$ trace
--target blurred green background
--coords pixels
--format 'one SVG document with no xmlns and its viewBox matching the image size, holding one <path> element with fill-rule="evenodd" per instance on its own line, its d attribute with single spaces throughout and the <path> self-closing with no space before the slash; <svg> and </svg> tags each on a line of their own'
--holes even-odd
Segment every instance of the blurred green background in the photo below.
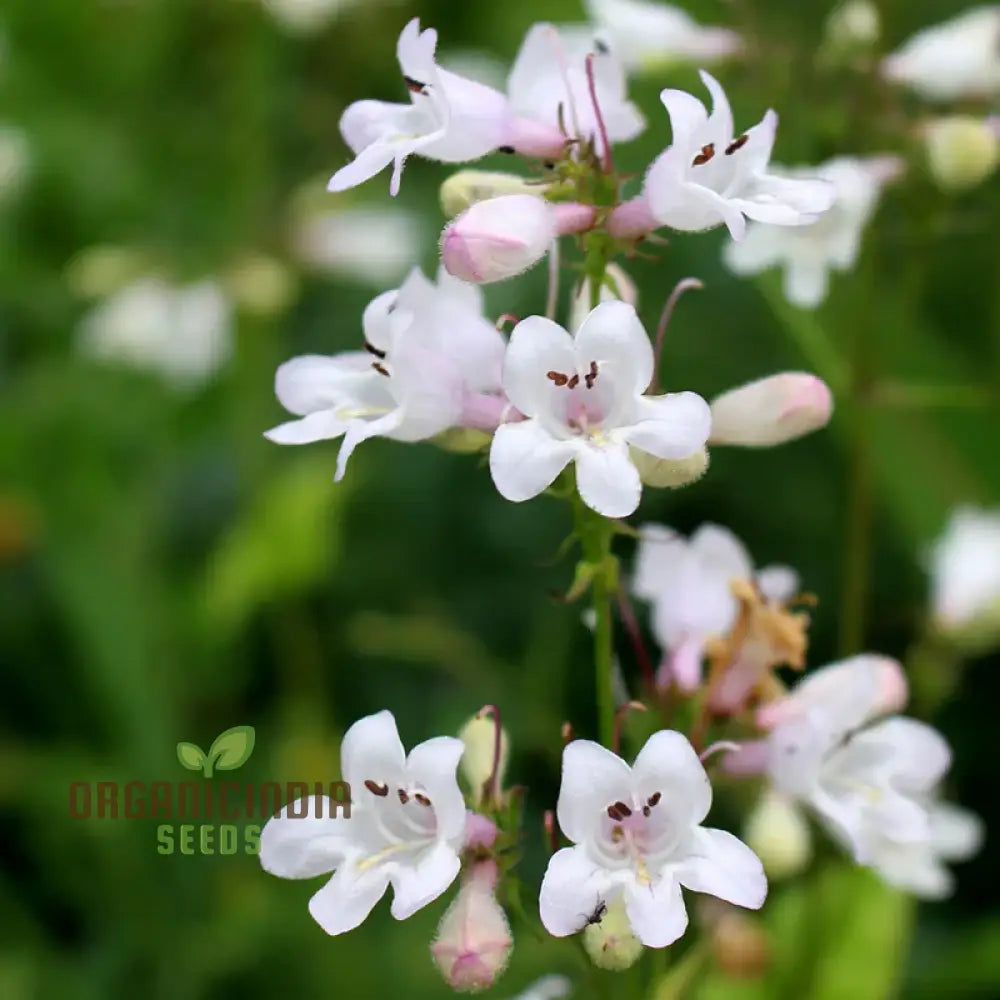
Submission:
<svg viewBox="0 0 1000 1000">
<path fill-rule="evenodd" d="M 540 813 L 556 801 L 562 720 L 593 734 L 590 645 L 577 608 L 551 598 L 571 580 L 572 561 L 551 562 L 569 527 L 568 510 L 551 498 L 515 506 L 499 498 L 479 457 L 377 440 L 359 448 L 344 484 L 332 483 L 337 444 L 280 449 L 261 435 L 285 417 L 273 396 L 274 368 L 291 355 L 358 347 L 361 309 L 382 286 L 298 264 L 289 230 L 301 185 L 324 181 L 348 157 L 336 127 L 343 107 L 362 96 L 403 100 L 394 54 L 396 34 L 412 15 L 439 28 L 443 53 L 478 50 L 508 63 L 532 20 L 582 21 L 574 0 L 358 2 L 312 32 L 291 32 L 258 0 L 5 0 L 0 21 L 0 124 L 22 129 L 31 153 L 22 178 L 0 201 L 0 713 L 0 995 L 2 999 L 448 996 L 426 950 L 444 902 L 397 926 L 384 906 L 349 938 L 327 939 L 305 910 L 316 883 L 286 883 L 263 873 L 255 858 L 157 855 L 154 822 L 71 821 L 66 794 L 70 781 L 184 779 L 174 747 L 182 739 L 204 745 L 229 725 L 256 726 L 257 748 L 240 779 L 333 779 L 342 732 L 358 716 L 390 707 L 407 745 L 457 728 L 486 701 L 501 704 L 514 747 L 510 778 L 529 789 L 523 878 L 536 886 L 544 865 Z M 754 61 L 718 69 L 744 125 L 773 105 L 781 113 L 776 159 L 811 163 L 839 153 L 899 152 L 912 158 L 908 177 L 887 195 L 857 273 L 835 280 L 830 300 L 813 315 L 782 305 L 774 279 L 737 280 L 718 263 L 725 232 L 675 237 L 658 258 L 626 264 L 640 285 L 640 312 L 650 328 L 675 281 L 695 274 L 707 287 L 683 300 L 668 336 L 664 384 L 708 395 L 779 369 L 815 368 L 833 380 L 860 353 L 874 376 L 922 384 L 1000 388 L 1000 186 L 996 179 L 957 199 L 933 187 L 906 132 L 925 109 L 902 98 L 897 129 L 884 131 L 856 74 L 822 67 L 814 57 L 829 4 L 788 0 L 707 1 L 687 6 L 702 23 L 753 25 L 765 49 Z M 635 523 L 657 520 L 688 532 L 705 520 L 731 526 L 761 563 L 791 562 L 819 599 L 809 661 L 820 665 L 836 656 L 852 431 L 870 448 L 875 525 L 866 646 L 902 657 L 920 629 L 927 604 L 923 555 L 955 502 L 1000 502 L 996 409 L 962 405 L 852 407 L 841 395 L 830 429 L 777 450 L 716 449 L 708 476 L 682 492 L 647 491 Z M 860 873 L 775 890 L 774 947 L 797 957 L 784 981 L 753 996 L 967 998 L 1000 996 L 1000 864 L 990 844 L 960 871 L 954 899 L 920 908 L 907 952 L 908 907 Z M 127 248 L 180 283 L 217 275 L 237 299 L 235 351 L 217 377 L 181 393 L 157 374 L 83 358 L 75 331 L 92 304 L 80 254 L 102 243 Z M 956 748 L 948 791 L 996 826 L 994 722 L 1000 687 L 996 656 L 971 663 L 954 695 L 931 714 Z M 393 204 L 385 175 L 344 196 L 322 195 L 323 209 L 362 205 L 411 212 L 424 234 L 418 262 L 433 274 L 443 166 L 413 159 Z M 693 68 L 678 67 L 630 85 L 650 128 L 616 153 L 621 169 L 639 174 L 669 138 L 657 91 L 670 84 L 702 93 Z M 542 948 L 520 930 L 509 972 L 490 995 L 511 996 L 543 971 L 580 972 L 570 944 Z M 950 0 L 880 4 L 888 47 L 954 11 Z M 282 302 L 259 303 L 234 276 L 249 256 L 267 255 L 294 277 Z M 539 312 L 546 278 L 543 269 L 486 291 L 490 314 Z M 704 996 L 742 997 L 758 987 L 717 982 Z M 807 895 L 815 903 L 809 920 L 794 915 Z M 627 676 L 636 665 L 621 642 Z"/>
</svg>

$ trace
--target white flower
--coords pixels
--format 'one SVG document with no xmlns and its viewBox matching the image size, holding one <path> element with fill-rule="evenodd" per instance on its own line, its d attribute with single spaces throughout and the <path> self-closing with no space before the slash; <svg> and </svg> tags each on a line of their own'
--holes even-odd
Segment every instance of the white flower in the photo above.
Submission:
<svg viewBox="0 0 1000 1000">
<path fill-rule="evenodd" d="M 539 978 L 513 1000 L 557 1000 L 569 996 L 572 989 L 572 983 L 566 976 L 555 974 L 551 974 Z"/>
<path fill-rule="evenodd" d="M 693 691 L 700 683 L 706 642 L 713 637 L 726 635 L 736 623 L 739 605 L 731 584 L 738 580 L 754 581 L 766 599 L 777 603 L 786 601 L 794 595 L 798 586 L 798 575 L 788 567 L 774 565 L 756 572 L 744 545 L 731 531 L 716 524 L 703 524 L 689 539 L 661 525 L 647 524 L 642 527 L 633 582 L 634 593 L 652 604 L 652 629 L 665 654 L 657 681 L 665 686 L 672 679 L 683 691 Z"/>
<path fill-rule="evenodd" d="M 761 222 L 752 224 L 743 241 L 725 246 L 723 260 L 736 274 L 756 274 L 775 266 L 784 266 L 784 295 L 790 302 L 803 308 L 817 307 L 827 295 L 830 271 L 848 272 L 857 262 L 863 230 L 873 215 L 883 186 L 900 174 L 902 163 L 897 157 L 884 156 L 867 158 L 840 157 L 815 167 L 775 168 L 778 174 L 791 178 L 820 178 L 832 184 L 837 196 L 832 208 L 811 224 L 789 228 Z"/>
<path fill-rule="evenodd" d="M 530 419 L 498 427 L 490 452 L 490 470 L 498 490 L 506 499 L 519 502 L 541 494 L 570 462 L 576 462 L 577 485 L 584 503 L 606 517 L 624 517 L 636 511 L 642 491 L 639 475 L 629 456 L 629 446 L 662 458 L 682 459 L 701 449 L 710 431 L 709 405 L 697 394 L 686 392 L 655 396 L 642 395 L 653 378 L 653 350 L 633 307 L 621 302 L 607 302 L 597 306 L 573 337 L 552 321 L 536 316 L 521 321 L 512 333 L 503 366 L 503 387 L 511 403 Z"/>
<path fill-rule="evenodd" d="M 678 732 L 663 730 L 651 736 L 631 767 L 614 753 L 589 740 L 572 741 L 564 750 L 557 814 L 561 830 L 576 846 L 559 850 L 550 860 L 540 890 L 540 915 L 545 928 L 557 938 L 578 932 L 601 902 L 609 906 L 622 898 L 633 932 L 647 947 L 664 948 L 684 934 L 688 920 L 680 887 L 714 896 L 739 906 L 757 909 L 763 904 L 768 885 L 760 862 L 750 849 L 730 833 L 701 826 L 710 809 L 713 794 L 705 770 L 687 739 Z"/>
<path fill-rule="evenodd" d="M 622 300 L 635 308 L 638 300 L 638 292 L 634 282 L 618 263 L 609 263 L 605 272 L 605 280 L 600 289 L 600 301 Z M 589 315 L 591 310 L 591 293 L 590 282 L 584 278 L 579 281 L 573 290 L 570 304 L 568 330 L 577 331 Z"/>
<path fill-rule="evenodd" d="M 898 663 L 865 653 L 824 668 L 806 677 L 783 702 L 780 716 L 769 736 L 769 774 L 776 789 L 809 805 L 859 864 L 873 866 L 884 852 L 884 840 L 903 845 L 927 844 L 932 832 L 926 803 L 950 765 L 950 749 L 938 732 L 921 722 L 898 716 L 879 718 L 886 706 L 886 690 L 898 675 Z"/>
<path fill-rule="evenodd" d="M 318 796 L 308 801 L 307 815 L 303 818 L 301 805 L 292 804 L 267 823 L 261 833 L 260 860 L 264 869 L 282 878 L 310 878 L 333 871 L 333 877 L 310 899 L 309 912 L 328 934 L 340 934 L 360 925 L 392 884 L 392 916 L 403 920 L 439 897 L 458 876 L 466 821 L 466 807 L 455 776 L 463 746 L 460 740 L 440 736 L 419 744 L 406 756 L 391 712 L 383 711 L 355 722 L 345 734 L 341 749 L 341 773 L 351 789 L 351 816 L 333 816 L 330 802 Z"/>
<path fill-rule="evenodd" d="M 232 307 L 228 298 L 213 280 L 184 286 L 173 286 L 157 276 L 146 276 L 126 285 L 99 304 L 83 318 L 78 333 L 78 346 L 84 354 L 101 361 L 112 361 L 159 372 L 178 389 L 192 389 L 207 381 L 229 358 L 233 350 Z"/>
<path fill-rule="evenodd" d="M 984 837 L 984 827 L 980 818 L 970 811 L 942 802 L 932 801 L 928 804 L 930 831 L 928 839 L 914 843 L 901 843 L 885 837 L 873 846 L 872 866 L 886 882 L 922 898 L 935 900 L 945 898 L 953 892 L 954 879 L 944 862 L 955 862 L 967 860 L 979 850 Z"/>
<path fill-rule="evenodd" d="M 333 175 L 327 188 L 340 192 L 368 180 L 393 163 L 390 192 L 397 195 L 406 158 L 413 153 L 438 161 L 453 163 L 475 160 L 505 145 L 527 154 L 558 156 L 565 143 L 557 128 L 543 129 L 535 123 L 521 121 L 514 115 L 504 94 L 489 87 L 439 68 L 434 60 L 438 34 L 432 28 L 421 32 L 416 17 L 400 33 L 396 52 L 411 101 L 409 105 L 363 100 L 348 106 L 340 121 L 341 134 L 357 158 Z"/>
<path fill-rule="evenodd" d="M 297 222 L 292 237 L 294 251 L 300 260 L 314 269 L 346 277 L 359 283 L 382 287 L 402 279 L 410 270 L 413 260 L 419 256 L 424 232 L 421 216 L 397 206 L 390 211 L 380 207 L 357 206 L 309 214 Z"/>
<path fill-rule="evenodd" d="M 950 101 L 970 97 L 989 97 L 1000 92 L 1000 46 L 996 43 L 1000 32 L 1000 5 L 991 4 L 971 8 L 949 21 L 923 29 L 882 62 L 883 72 L 888 79 L 907 85 L 923 97 L 936 101 Z"/>
<path fill-rule="evenodd" d="M 320 30 L 337 17 L 344 10 L 357 5 L 360 0 L 263 0 L 263 5 L 283 28 L 292 33 L 306 35 Z"/>
<path fill-rule="evenodd" d="M 609 231 L 618 236 L 642 235 L 661 225 L 684 231 L 702 231 L 725 223 L 734 239 L 743 239 L 747 218 L 776 225 L 799 226 L 813 222 L 833 204 L 833 186 L 824 180 L 783 178 L 768 171 L 778 120 L 774 111 L 768 110 L 759 124 L 735 137 L 730 104 L 719 82 L 703 70 L 700 75 L 714 102 L 710 116 L 701 101 L 683 91 L 666 89 L 659 95 L 671 119 L 672 145 L 649 166 L 641 196 L 618 207 L 609 219 Z"/>
<path fill-rule="evenodd" d="M 584 0 L 590 21 L 609 38 L 611 48 L 629 70 L 653 70 L 675 61 L 692 61 L 703 63 L 721 58 L 739 51 L 742 47 L 742 41 L 737 33 L 727 29 L 701 26 L 683 10 L 666 4 L 644 0 Z"/>
<path fill-rule="evenodd" d="M 711 401 L 712 425 L 710 444 L 755 447 L 768 447 L 794 440 L 826 426 L 832 414 L 833 398 L 829 387 L 818 377 L 807 373 L 783 372 L 754 381 L 725 392 Z"/>
<path fill-rule="evenodd" d="M 441 271 L 436 286 L 415 268 L 400 289 L 377 296 L 364 311 L 365 350 L 330 356 L 307 355 L 292 359 L 277 370 L 276 395 L 286 409 L 302 418 L 269 430 L 265 436 L 279 444 L 303 444 L 345 436 L 338 457 L 336 479 L 342 479 L 349 458 L 358 443 L 376 435 L 411 442 L 428 439 L 452 427 L 471 425 L 477 404 L 499 412 L 505 404 L 497 394 L 504 343 L 496 328 L 482 316 L 482 292 Z"/>
<path fill-rule="evenodd" d="M 586 74 L 586 57 L 592 53 L 596 94 L 609 141 L 613 143 L 631 140 L 641 133 L 645 126 L 645 118 L 635 105 L 627 99 L 625 74 L 616 56 L 600 43 L 587 28 L 566 27 L 561 29 L 547 22 L 533 25 L 526 35 L 508 78 L 508 93 L 513 109 L 519 114 L 555 129 L 561 120 L 572 136 L 582 140 L 595 139 L 599 153 L 603 152 Z"/>
<path fill-rule="evenodd" d="M 988 510 L 962 505 L 953 512 L 945 530 L 932 549 L 930 564 L 931 573 L 932 611 L 943 629 L 953 631 L 971 625 L 982 616 L 1000 616 L 1000 509 Z"/>
</svg>

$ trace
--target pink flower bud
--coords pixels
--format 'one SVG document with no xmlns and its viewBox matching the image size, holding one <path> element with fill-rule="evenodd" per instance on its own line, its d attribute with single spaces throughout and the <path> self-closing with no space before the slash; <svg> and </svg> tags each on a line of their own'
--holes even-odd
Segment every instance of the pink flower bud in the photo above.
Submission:
<svg viewBox="0 0 1000 1000">
<path fill-rule="evenodd" d="M 466 848 L 492 848 L 497 838 L 499 831 L 495 823 L 487 817 L 468 809 L 466 817 L 466 839 L 465 844 Z"/>
<path fill-rule="evenodd" d="M 494 893 L 498 873 L 496 863 L 491 860 L 475 863 L 467 874 L 457 896 L 442 918 L 436 939 L 431 948 L 434 959 L 449 985 L 457 992 L 474 992 L 492 986 L 507 964 L 513 943 L 507 918 Z"/>
<path fill-rule="evenodd" d="M 833 407 L 832 395 L 826 384 L 816 376 L 804 373 L 786 372 L 760 379 L 729 391 L 716 398 L 711 404 L 712 420 L 711 444 L 763 447 L 781 444 L 803 436 L 825 426 L 830 420 Z"/>
<path fill-rule="evenodd" d="M 491 283 L 512 277 L 528 269 L 542 259 L 558 236 L 586 230 L 593 225 L 597 213 L 591 206 L 575 203 L 552 203 L 533 195 L 515 194 L 484 200 L 472 205 L 445 228 L 441 241 L 442 260 L 447 271 L 463 280 L 476 283 Z"/>
</svg>

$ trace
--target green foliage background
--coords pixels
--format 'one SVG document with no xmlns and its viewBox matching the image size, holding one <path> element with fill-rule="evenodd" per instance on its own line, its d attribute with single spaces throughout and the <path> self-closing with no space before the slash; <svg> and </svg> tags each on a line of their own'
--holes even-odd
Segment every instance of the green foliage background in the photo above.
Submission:
<svg viewBox="0 0 1000 1000">
<path fill-rule="evenodd" d="M 536 885 L 544 864 L 539 817 L 557 795 L 561 721 L 592 732 L 591 661 L 578 609 L 550 598 L 571 579 L 571 562 L 549 563 L 568 529 L 568 512 L 553 499 L 512 506 L 499 498 L 478 458 L 377 440 L 363 445 L 343 485 L 332 484 L 336 444 L 282 450 L 260 436 L 283 417 L 271 389 L 275 365 L 296 353 L 354 348 L 368 289 L 308 276 L 292 309 L 270 321 L 241 314 L 236 358 L 204 392 L 182 399 L 155 377 L 84 363 L 72 338 L 84 306 L 66 287 L 65 267 L 81 249 L 102 241 L 142 246 L 187 279 L 223 268 L 247 249 L 283 255 L 285 214 L 291 190 L 346 160 L 336 124 L 344 105 L 363 96 L 402 99 L 393 52 L 398 29 L 414 14 L 440 29 L 443 49 L 478 47 L 509 60 L 532 20 L 581 20 L 574 0 L 362 3 L 315 36 L 288 37 L 256 0 L 6 0 L 1 17 L 8 44 L 0 76 L 1 116 L 27 130 L 36 160 L 28 189 L 0 211 L 0 626 L 3 672 L 0 756 L 0 995 L 5 999 L 448 996 L 426 951 L 443 902 L 396 926 L 385 907 L 350 938 L 328 939 L 306 914 L 314 884 L 283 882 L 262 873 L 255 858 L 157 855 L 154 823 L 70 820 L 67 791 L 70 781 L 184 779 L 174 748 L 183 739 L 203 746 L 234 724 L 256 726 L 256 749 L 240 778 L 333 780 L 340 735 L 357 716 L 390 707 L 407 744 L 457 728 L 484 702 L 500 703 L 513 743 L 512 780 L 529 786 L 524 875 Z M 705 24 L 749 15 L 768 44 L 767 59 L 719 70 L 740 122 L 751 124 L 772 104 L 782 113 L 776 158 L 810 163 L 840 152 L 912 154 L 910 176 L 887 197 L 857 274 L 836 280 L 830 300 L 813 316 L 783 306 L 774 280 L 739 281 L 718 264 L 724 232 L 677 237 L 659 259 L 633 263 L 647 326 L 677 279 L 697 274 L 707 289 L 684 299 L 667 338 L 665 385 L 711 394 L 778 369 L 816 367 L 838 388 L 838 412 L 829 430 L 773 451 L 715 450 L 708 477 L 680 493 L 648 491 L 636 521 L 661 521 L 686 531 L 710 519 L 745 537 L 758 562 L 790 561 L 819 598 L 810 661 L 820 665 L 836 655 L 848 482 L 842 372 L 859 343 L 876 375 L 916 383 L 1000 388 L 1000 182 L 948 199 L 925 176 L 915 148 L 878 133 L 869 99 L 851 76 L 821 69 L 814 58 L 827 3 L 706 0 L 688 7 Z M 1000 995 L 1000 867 L 990 845 L 960 872 L 956 898 L 917 910 L 863 874 L 837 865 L 776 893 L 766 912 L 778 958 L 765 986 L 710 980 L 701 996 L 983 998 Z M 956 501 L 1000 501 L 996 407 L 908 407 L 849 408 L 874 456 L 875 526 L 867 646 L 902 656 L 923 618 L 927 587 L 921 555 Z M 949 790 L 996 828 L 995 718 L 997 658 L 972 663 L 953 698 L 932 714 L 956 748 Z M 700 92 L 694 69 L 680 67 L 633 84 L 651 126 L 617 154 L 622 168 L 638 173 L 669 138 L 657 91 L 668 84 Z M 509 996 L 543 971 L 580 972 L 570 944 L 540 946 L 521 930 L 509 973 L 490 995 Z M 412 160 L 398 202 L 425 214 L 429 233 L 442 225 L 436 192 L 446 168 Z M 881 3 L 889 43 L 954 12 L 948 0 Z M 487 291 L 491 312 L 537 312 L 545 290 L 543 269 Z M 340 202 L 390 201 L 383 176 Z M 435 268 L 435 245 L 428 240 L 422 265 Z"/>
</svg>

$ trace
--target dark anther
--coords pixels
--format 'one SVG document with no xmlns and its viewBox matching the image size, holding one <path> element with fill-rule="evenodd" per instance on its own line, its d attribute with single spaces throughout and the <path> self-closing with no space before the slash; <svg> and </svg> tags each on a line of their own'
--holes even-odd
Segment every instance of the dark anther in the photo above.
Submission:
<svg viewBox="0 0 1000 1000">
<path fill-rule="evenodd" d="M 648 807 L 654 807 L 658 804 L 661 799 L 661 793 L 657 790 L 647 801 Z"/>
<path fill-rule="evenodd" d="M 630 807 L 624 803 L 619 801 L 607 807 L 607 815 L 614 821 L 618 822 L 626 818 L 632 814 Z"/>
<path fill-rule="evenodd" d="M 511 155 L 515 153 L 516 151 L 514 147 L 509 145 L 506 145 L 498 147 L 497 151 L 504 154 Z"/>
<path fill-rule="evenodd" d="M 414 798 L 421 806 L 426 807 L 430 807 L 431 803 L 430 799 L 425 795 L 421 793 L 415 793 Z"/>
<path fill-rule="evenodd" d="M 574 390 L 579 383 L 579 374 L 575 374 L 567 381 L 567 387 Z"/>
<path fill-rule="evenodd" d="M 365 787 L 373 794 L 380 797 L 384 797 L 388 795 L 388 785 L 380 785 L 372 780 L 369 779 L 364 782 Z"/>
<path fill-rule="evenodd" d="M 414 93 L 426 94 L 426 84 L 405 75 L 403 78 L 408 90 Z"/>
<path fill-rule="evenodd" d="M 695 166 L 704 165 L 710 161 L 715 156 L 715 148 L 714 143 L 709 143 L 701 147 L 701 152 L 693 158 L 692 165 Z"/>
<path fill-rule="evenodd" d="M 743 134 L 728 145 L 725 151 L 725 155 L 731 155 L 743 147 L 747 143 L 749 138 L 747 134 Z"/>
<path fill-rule="evenodd" d="M 623 802 L 620 801 L 615 803 L 615 806 L 620 813 L 625 817 L 631 816 L 632 812 L 631 808 Z"/>
<path fill-rule="evenodd" d="M 369 353 L 380 359 L 384 359 L 386 356 L 386 352 L 379 349 L 372 345 L 369 341 L 365 340 L 364 343 L 364 349 Z"/>
<path fill-rule="evenodd" d="M 584 376 L 585 383 L 587 389 L 591 389 L 598 375 L 598 367 L 596 361 L 591 361 L 590 364 L 589 373 Z"/>
<path fill-rule="evenodd" d="M 547 378 L 553 382 L 556 386 L 561 387 L 566 385 L 569 380 L 568 376 L 562 373 L 554 371 L 550 371 L 546 373 Z"/>
<path fill-rule="evenodd" d="M 649 817 L 651 814 L 651 808 L 648 804 L 643 807 L 642 812 L 645 817 Z"/>
<path fill-rule="evenodd" d="M 373 362 L 371 367 L 375 370 L 380 374 L 384 376 L 389 377 L 390 373 L 379 361 Z"/>
<path fill-rule="evenodd" d="M 599 54 L 606 55 L 610 52 L 609 48 L 607 44 L 604 40 L 597 38 L 599 39 L 595 39 L 595 49 Z"/>
<path fill-rule="evenodd" d="M 406 791 L 402 789 L 398 789 L 397 793 L 401 804 L 405 805 L 409 800 L 409 796 Z"/>
</svg>

